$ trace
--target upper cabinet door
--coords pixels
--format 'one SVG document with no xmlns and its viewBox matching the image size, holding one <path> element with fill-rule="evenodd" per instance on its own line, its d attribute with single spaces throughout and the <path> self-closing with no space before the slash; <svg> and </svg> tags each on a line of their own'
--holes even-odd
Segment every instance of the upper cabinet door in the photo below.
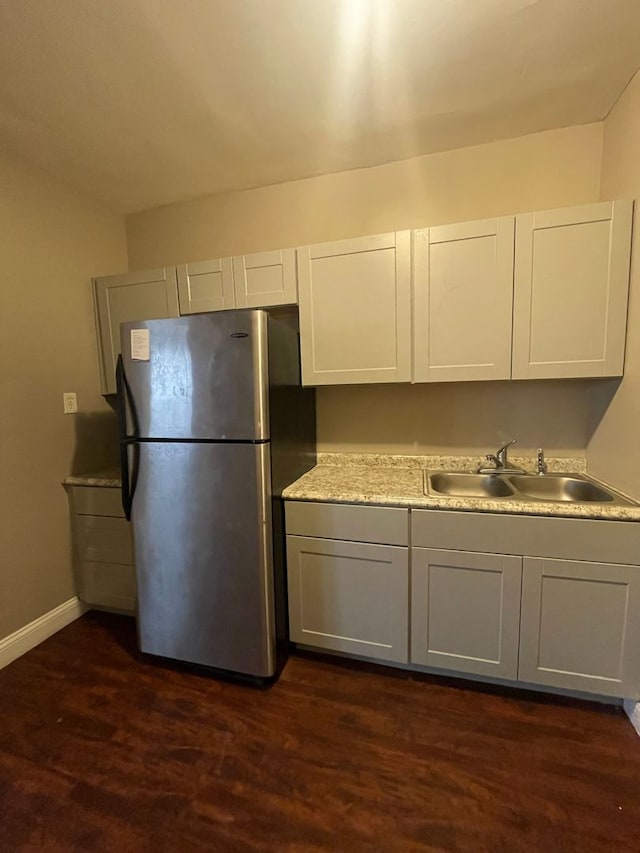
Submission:
<svg viewBox="0 0 640 853">
<path fill-rule="evenodd" d="M 233 266 L 236 308 L 257 308 L 283 304 L 296 304 L 298 299 L 297 288 L 296 257 L 294 249 L 284 249 L 233 257 Z"/>
<path fill-rule="evenodd" d="M 398 382 L 410 380 L 411 331 L 410 316 L 410 231 L 404 231 L 309 246 L 298 249 L 298 263 L 302 372 L 304 385 Z"/>
<path fill-rule="evenodd" d="M 414 382 L 509 379 L 511 374 L 511 358 L 514 234 L 514 216 L 419 230 L 414 232 L 413 275 L 414 297 Z"/>
<path fill-rule="evenodd" d="M 117 358 L 120 353 L 120 326 L 121 322 L 179 317 L 179 309 L 175 266 L 148 271 L 103 277 L 94 279 L 94 293 L 98 331 L 102 394 L 116 394 L 115 371 Z"/>
<path fill-rule="evenodd" d="M 181 315 L 231 309 L 236 307 L 234 294 L 233 271 L 231 257 L 213 260 L 191 263 L 177 267 L 180 310 Z"/>
<path fill-rule="evenodd" d="M 619 201 L 602 203 L 561 210 L 518 215 L 516 219 L 513 378 L 558 378 L 623 375 L 633 202 Z"/>
</svg>

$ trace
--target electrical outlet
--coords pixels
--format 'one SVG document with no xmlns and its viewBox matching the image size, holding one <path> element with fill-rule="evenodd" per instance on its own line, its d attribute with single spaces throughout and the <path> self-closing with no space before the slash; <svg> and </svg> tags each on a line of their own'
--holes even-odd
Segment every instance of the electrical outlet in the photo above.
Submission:
<svg viewBox="0 0 640 853">
<path fill-rule="evenodd" d="M 64 413 L 67 414 L 77 413 L 78 409 L 77 402 L 77 396 L 75 392 L 63 392 L 63 405 Z"/>
</svg>

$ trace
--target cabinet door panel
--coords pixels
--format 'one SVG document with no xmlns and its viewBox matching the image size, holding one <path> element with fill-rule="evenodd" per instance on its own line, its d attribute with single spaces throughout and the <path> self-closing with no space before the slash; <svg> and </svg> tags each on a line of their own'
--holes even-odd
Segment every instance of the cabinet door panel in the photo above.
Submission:
<svg viewBox="0 0 640 853">
<path fill-rule="evenodd" d="M 408 548 L 292 536 L 287 536 L 290 627 L 291 640 L 314 647 L 368 656 L 375 659 L 406 663 L 408 659 Z"/>
<path fill-rule="evenodd" d="M 177 268 L 180 309 L 182 315 L 232 309 L 236 307 L 235 302 L 232 261 L 230 257 L 181 265 Z"/>
<path fill-rule="evenodd" d="M 410 381 L 410 233 L 406 231 L 304 247 L 298 250 L 298 264 L 303 382 L 308 385 Z"/>
<path fill-rule="evenodd" d="M 120 353 L 120 324 L 124 322 L 175 317 L 179 315 L 178 298 L 175 267 L 169 267 L 150 271 L 111 276 L 94 279 L 94 289 L 99 337 L 99 348 L 103 394 L 116 394 L 115 371 L 117 358 Z"/>
<path fill-rule="evenodd" d="M 258 308 L 282 304 L 297 304 L 297 278 L 295 249 L 285 249 L 233 257 L 233 264 L 236 308 L 254 307 Z"/>
<path fill-rule="evenodd" d="M 77 527 L 79 554 L 81 560 L 129 565 L 134 564 L 131 525 L 123 518 L 83 515 L 76 515 L 75 522 Z"/>
<path fill-rule="evenodd" d="M 522 620 L 519 678 L 525 681 L 607 695 L 637 698 L 640 688 L 639 666 L 637 652 L 640 642 L 640 620 L 639 567 L 525 557 L 523 575 Z"/>
<path fill-rule="evenodd" d="M 632 216 L 632 202 L 607 202 L 576 208 L 520 215 L 516 217 L 513 378 L 554 378 L 622 375 L 624 362 Z"/>
<path fill-rule="evenodd" d="M 514 216 L 414 231 L 413 276 L 414 298 L 414 382 L 508 379 L 511 374 L 512 305 L 513 292 Z"/>
<path fill-rule="evenodd" d="M 83 561 L 79 564 L 77 581 L 78 597 L 86 603 L 99 607 L 115 609 L 131 613 L 135 612 L 136 596 L 136 584 L 135 569 L 133 565 L 115 564 L 100 562 Z"/>
<path fill-rule="evenodd" d="M 510 679 L 517 679 L 521 578 L 521 557 L 414 548 L 412 554 L 411 662 L 440 668 Z"/>
</svg>

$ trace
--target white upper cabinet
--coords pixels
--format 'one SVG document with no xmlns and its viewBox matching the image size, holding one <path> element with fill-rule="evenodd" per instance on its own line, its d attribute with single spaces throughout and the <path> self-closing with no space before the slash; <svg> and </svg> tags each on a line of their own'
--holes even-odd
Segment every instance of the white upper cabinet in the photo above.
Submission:
<svg viewBox="0 0 640 853">
<path fill-rule="evenodd" d="M 413 268 L 414 310 L 414 355 L 413 378 L 416 382 L 510 379 L 511 362 L 514 238 L 514 216 L 498 218 L 414 231 Z"/>
<path fill-rule="evenodd" d="M 294 249 L 283 249 L 233 257 L 233 266 L 235 293 L 235 304 L 237 308 L 255 308 L 285 304 L 296 304 L 298 299 L 297 288 L 296 259 Z"/>
<path fill-rule="evenodd" d="M 103 393 L 115 393 L 114 367 L 119 350 L 120 322 L 241 308 L 257 308 L 299 303 L 303 384 L 316 385 L 622 376 L 625 350 L 633 202 L 618 201 L 407 231 L 397 232 L 185 264 L 181 266 L 96 279 L 95 288 Z"/>
<path fill-rule="evenodd" d="M 181 314 L 186 314 L 242 308 L 258 308 L 284 304 L 295 304 L 297 300 L 297 283 L 295 249 L 284 249 L 188 264 L 177 267 Z"/>
<path fill-rule="evenodd" d="M 175 267 L 166 267 L 149 271 L 94 278 L 94 293 L 98 331 L 102 394 L 116 394 L 115 371 L 117 358 L 120 352 L 120 324 L 124 322 L 175 317 L 179 315 L 178 296 Z"/>
<path fill-rule="evenodd" d="M 617 376 L 623 374 L 632 218 L 632 202 L 620 201 L 601 203 L 566 209 L 518 215 L 516 221 L 514 329 L 512 379 Z"/>
<path fill-rule="evenodd" d="M 205 312 L 231 309 L 236 307 L 234 291 L 233 270 L 231 258 L 222 258 L 213 260 L 198 262 L 182 265 L 177 268 L 180 311 L 182 315 Z"/>
<path fill-rule="evenodd" d="M 304 385 L 372 383 L 411 381 L 410 267 L 410 231 L 404 231 L 308 246 L 298 249 L 298 263 L 302 372 Z"/>
</svg>

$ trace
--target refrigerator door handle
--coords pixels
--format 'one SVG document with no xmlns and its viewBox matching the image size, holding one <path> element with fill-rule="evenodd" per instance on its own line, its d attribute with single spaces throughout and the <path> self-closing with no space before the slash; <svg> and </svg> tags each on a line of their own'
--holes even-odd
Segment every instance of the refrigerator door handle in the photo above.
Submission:
<svg viewBox="0 0 640 853">
<path fill-rule="evenodd" d="M 126 398 L 127 390 L 122 355 L 120 354 L 117 361 L 116 372 L 116 382 L 118 401 L 118 415 L 121 482 L 121 492 L 122 506 L 125 517 L 129 522 L 131 517 L 132 497 L 130 486 L 128 451 L 130 441 L 127 435 L 126 412 L 127 402 Z"/>
</svg>

